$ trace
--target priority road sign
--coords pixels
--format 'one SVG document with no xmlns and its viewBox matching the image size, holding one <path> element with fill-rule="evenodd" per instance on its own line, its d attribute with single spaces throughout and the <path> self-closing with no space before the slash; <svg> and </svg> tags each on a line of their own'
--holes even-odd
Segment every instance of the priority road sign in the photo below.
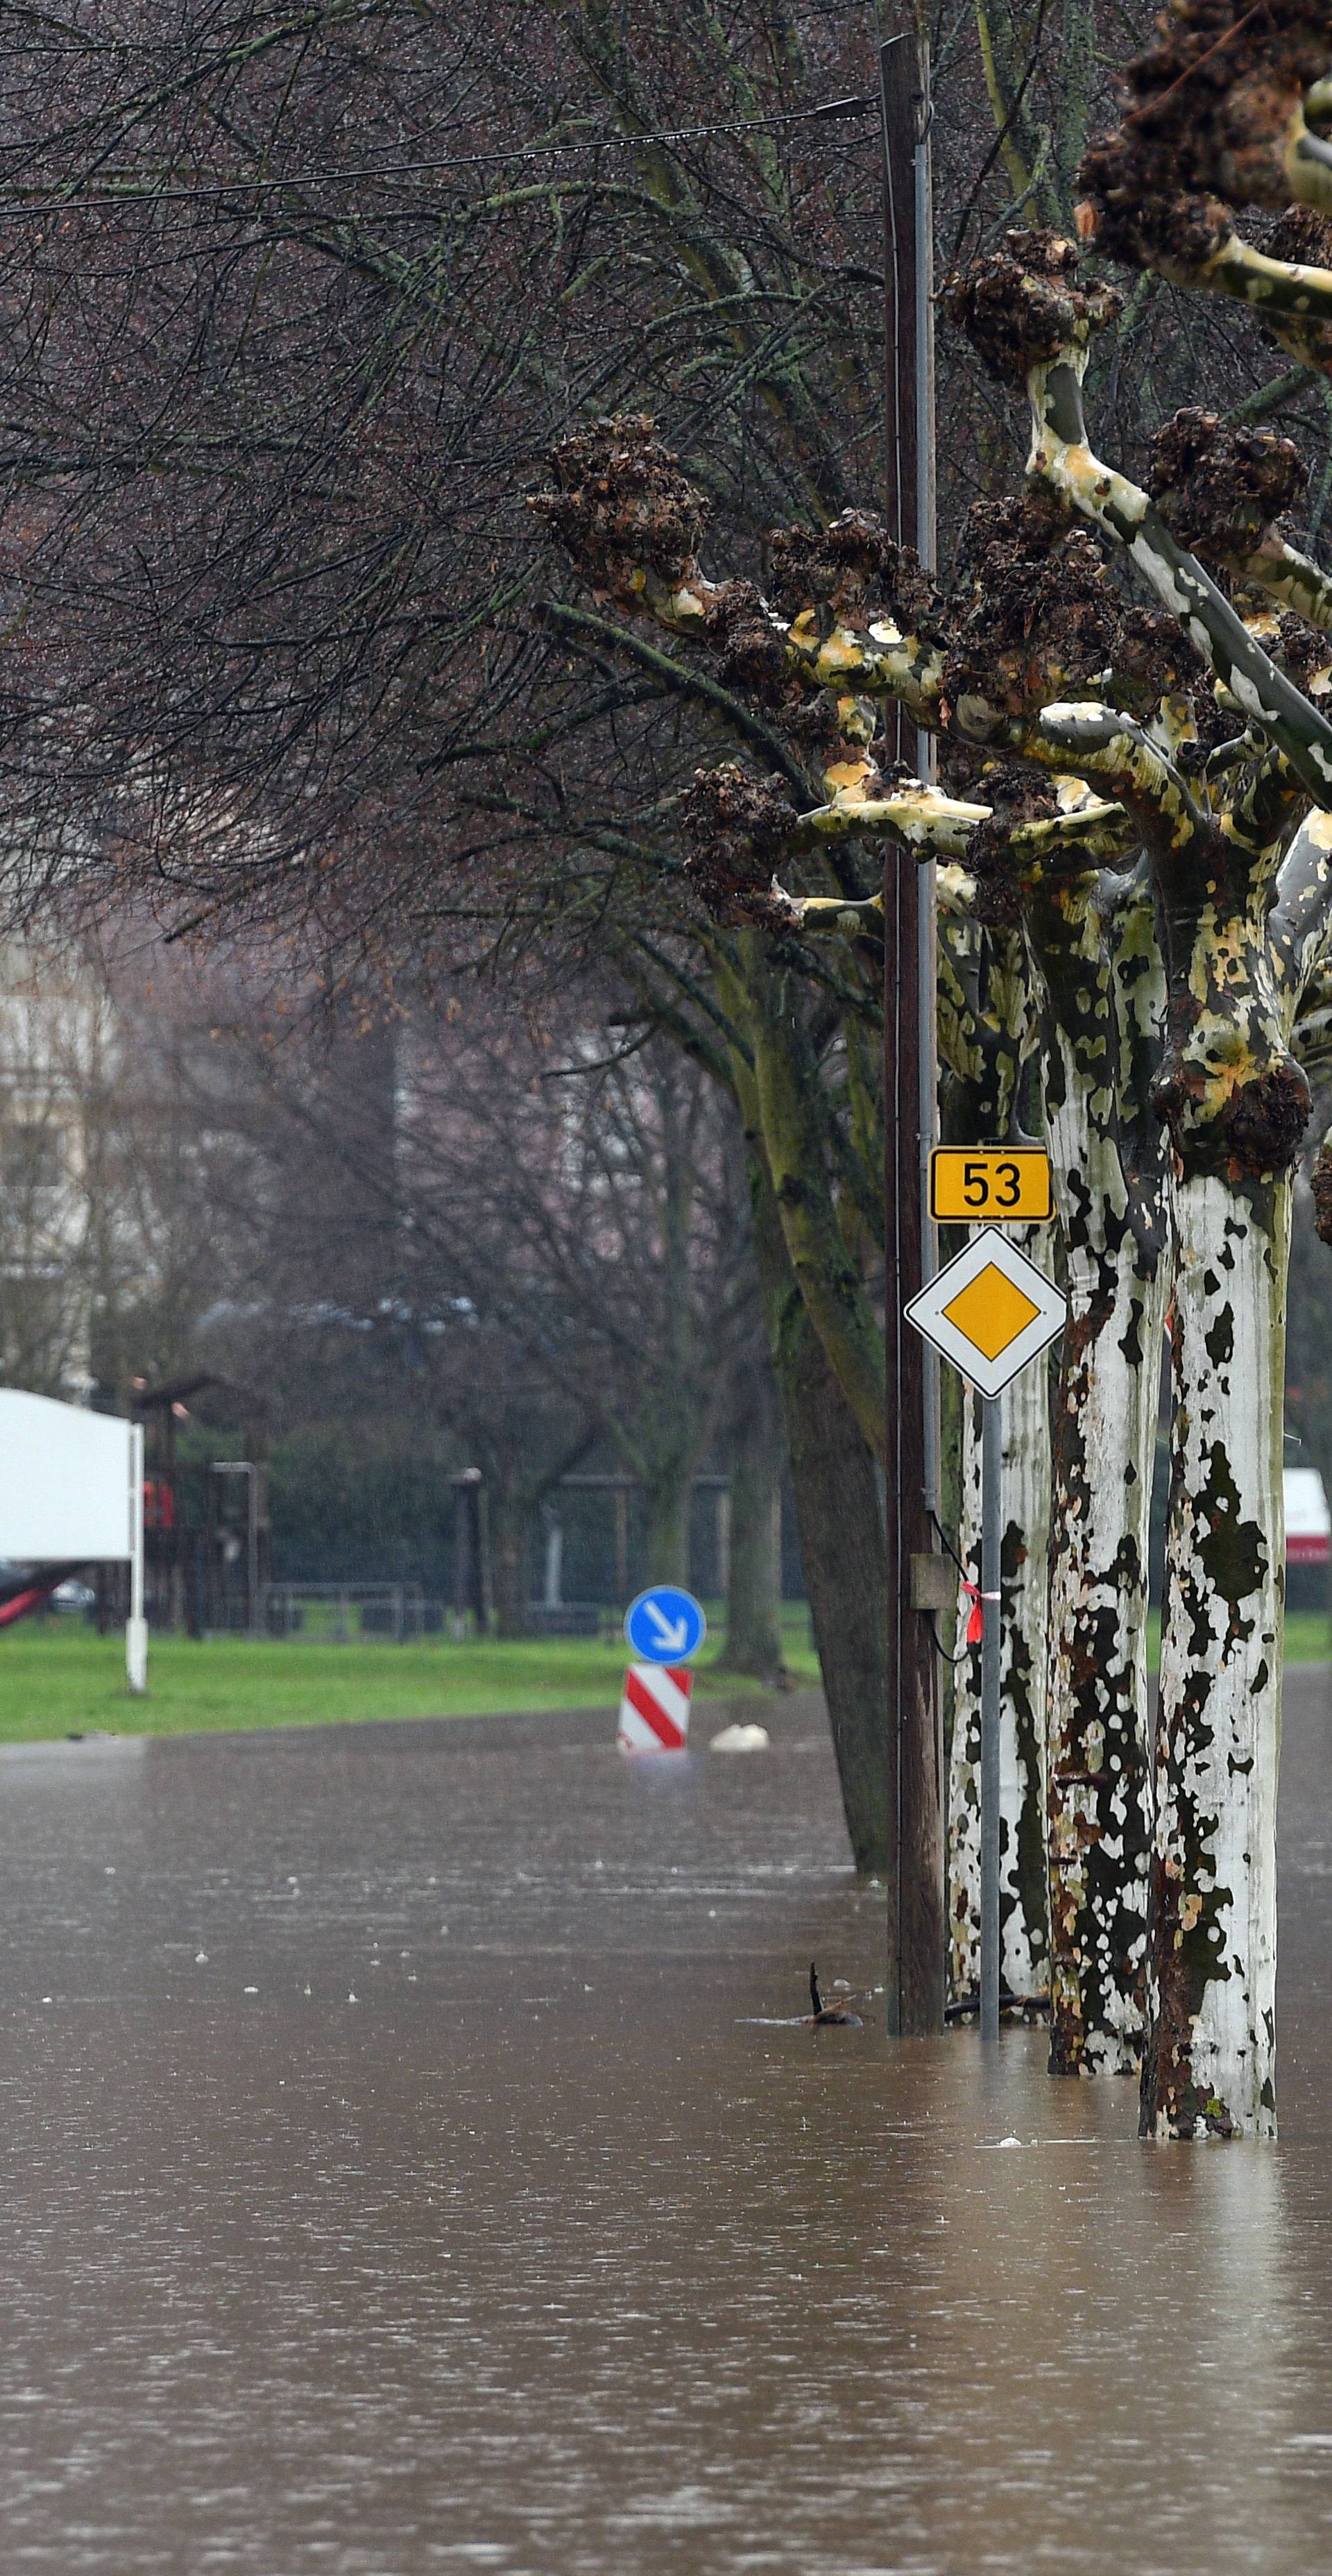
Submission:
<svg viewBox="0 0 1332 2576">
<path fill-rule="evenodd" d="M 1027 1224 L 1051 1221 L 1054 1215 L 1050 1161 L 1044 1147 L 994 1145 L 960 1146 L 945 1145 L 934 1148 L 930 1157 L 930 1215 L 939 1223 Z"/>
<path fill-rule="evenodd" d="M 982 1394 L 982 1477 L 980 1606 L 982 1619 L 980 1838 L 980 2026 L 982 2041 L 996 2043 L 999 2035 L 999 1885 L 1001 1644 L 1002 1436 L 998 1398 L 1003 1388 L 1056 1337 L 1067 1319 L 1066 1301 L 1046 1275 L 993 1226 L 986 1225 L 904 1310 L 904 1315 Z"/>
<path fill-rule="evenodd" d="M 646 1663 L 665 1665 L 687 1662 L 696 1655 L 706 1636 L 706 1619 L 701 1604 L 683 1588 L 661 1583 L 643 1592 L 631 1604 L 624 1618 L 624 1633 L 633 1655 Z"/>
<path fill-rule="evenodd" d="M 904 1308 L 905 1318 L 987 1398 L 993 1398 L 1058 1335 L 1067 1318 L 1066 1299 L 1049 1278 L 997 1229 L 987 1226 Z"/>
</svg>

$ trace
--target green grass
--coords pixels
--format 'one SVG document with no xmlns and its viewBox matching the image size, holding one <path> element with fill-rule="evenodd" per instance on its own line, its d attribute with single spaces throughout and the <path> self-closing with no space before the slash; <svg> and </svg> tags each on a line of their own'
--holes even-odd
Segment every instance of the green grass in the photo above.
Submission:
<svg viewBox="0 0 1332 2576">
<path fill-rule="evenodd" d="M 100 1639 L 82 1625 L 43 1623 L 0 1633 L 0 1744 L 57 1739 L 76 1732 L 171 1735 L 426 1717 L 481 1715 L 615 1705 L 626 1655 L 619 1641 L 424 1642 L 402 1646 L 359 1639 L 345 1646 L 154 1638 L 150 1649 L 149 1696 L 132 1700 L 124 1685 L 123 1643 L 117 1635 Z M 1287 1660 L 1293 1663 L 1322 1662 L 1332 1654 L 1325 1615 L 1293 1612 L 1287 1623 Z M 786 1612 L 786 1660 L 795 1678 L 806 1685 L 819 1679 L 803 1608 Z M 717 1643 L 710 1640 L 696 1670 L 700 1697 L 739 1695 L 758 1686 L 716 1671 Z M 1155 1667 L 1160 1625 L 1153 1615 L 1150 1652 Z"/>
<path fill-rule="evenodd" d="M 1294 1663 L 1317 1663 L 1332 1660 L 1332 1629 L 1326 1612 L 1290 1612 L 1286 1622 L 1285 1652 L 1287 1661 Z"/>
<path fill-rule="evenodd" d="M 620 1641 L 425 1642 L 402 1645 L 357 1639 L 346 1646 L 154 1637 L 150 1647 L 148 1696 L 132 1699 L 125 1688 L 122 1638 L 100 1638 L 80 1624 L 46 1623 L 0 1632 L 0 1743 L 32 1742 L 88 1731 L 160 1735 L 318 1725 L 403 1718 L 478 1715 L 616 1705 L 626 1653 Z M 786 1660 L 798 1681 L 818 1681 L 803 1610 L 787 1621 Z M 718 1646 L 710 1640 L 696 1669 L 699 1696 L 735 1695 L 759 1686 L 714 1670 Z"/>
<path fill-rule="evenodd" d="M 1285 1660 L 1287 1664 L 1307 1664 L 1332 1661 L 1332 1626 L 1327 1613 L 1315 1611 L 1289 1612 L 1285 1625 Z M 1152 1611 L 1149 1624 L 1149 1663 L 1154 1672 L 1159 1667 L 1160 1623 L 1159 1611 Z"/>
</svg>

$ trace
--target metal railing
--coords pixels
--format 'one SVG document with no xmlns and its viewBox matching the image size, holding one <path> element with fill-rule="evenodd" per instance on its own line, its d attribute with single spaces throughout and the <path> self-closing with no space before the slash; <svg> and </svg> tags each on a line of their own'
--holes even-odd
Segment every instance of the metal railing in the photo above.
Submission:
<svg viewBox="0 0 1332 2576">
<path fill-rule="evenodd" d="M 441 1623 L 441 1605 L 427 1601 L 419 1583 L 269 1583 L 264 1587 L 265 1629 L 269 1637 L 300 1637 L 305 1641 L 343 1644 L 366 1637 L 385 1638 L 401 1644 L 419 1638 Z"/>
</svg>

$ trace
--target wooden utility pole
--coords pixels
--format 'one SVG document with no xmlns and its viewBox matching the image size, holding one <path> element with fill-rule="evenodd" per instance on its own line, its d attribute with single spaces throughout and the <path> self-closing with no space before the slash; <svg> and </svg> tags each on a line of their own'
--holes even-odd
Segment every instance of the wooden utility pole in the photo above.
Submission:
<svg viewBox="0 0 1332 2576">
<path fill-rule="evenodd" d="M 887 1442 L 887 1514 L 889 1818 L 894 1848 L 889 1900 L 888 2015 L 890 2031 L 915 2036 L 942 2028 L 944 1995 L 942 1768 L 936 1661 L 926 1604 L 938 1493 L 937 1383 L 918 1336 L 903 1321 L 903 1306 L 923 1285 L 934 1264 L 923 1183 L 934 1124 L 934 871 L 890 851 L 886 868 L 884 921 Z M 880 48 L 885 208 L 886 520 L 897 543 L 915 546 L 926 564 L 934 560 L 932 226 L 929 150 L 928 44 L 914 33 L 892 38 Z M 887 747 L 922 777 L 932 775 L 932 745 L 898 714 Z"/>
</svg>

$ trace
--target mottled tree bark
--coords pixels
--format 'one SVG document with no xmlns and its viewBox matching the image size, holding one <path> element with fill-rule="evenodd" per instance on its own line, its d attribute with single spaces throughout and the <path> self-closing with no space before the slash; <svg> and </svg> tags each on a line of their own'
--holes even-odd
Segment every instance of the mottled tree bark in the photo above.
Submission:
<svg viewBox="0 0 1332 2576">
<path fill-rule="evenodd" d="M 1288 1169 L 1244 1171 L 1233 1150 L 1238 1136 L 1256 1161 L 1274 1097 L 1295 1097 L 1326 1042 L 1319 970 L 1326 945 L 1332 824 L 1317 812 L 1304 820 L 1284 856 L 1256 847 L 1238 890 L 1211 874 L 1189 905 L 1186 873 L 1176 903 L 1162 907 L 1165 951 L 1190 998 L 1172 1014 L 1172 1061 L 1163 1090 L 1183 1151 L 1172 1200 L 1176 1274 L 1171 1339 L 1173 1435 L 1156 1779 L 1148 2038 L 1140 2112 L 1144 2135 L 1275 2135 L 1275 1843 L 1284 1613 L 1284 1331 L 1291 1209 Z M 1208 969 L 1225 958 L 1225 985 Z"/>
<path fill-rule="evenodd" d="M 1051 1561 L 1049 1697 L 1049 1858 L 1051 1901 L 1051 2073 L 1136 2073 L 1143 2037 L 1151 1783 L 1147 1747 L 1147 1541 L 1157 1400 L 1163 1277 L 1144 1276 L 1140 1248 L 1126 1231 L 1072 1284 L 1057 1398 L 1052 1522 L 1057 1538 Z"/>
<path fill-rule="evenodd" d="M 1282 1466 L 1285 1277 L 1289 1246 L 1290 1184 L 1284 1177 L 1236 1189 L 1216 1175 L 1181 1180 L 1174 1194 L 1176 1280 L 1171 1342 L 1175 1418 L 1157 1744 L 1152 1966 L 1141 2124 L 1145 2135 L 1184 2137 L 1275 2134 L 1276 1807 L 1284 1573 Z"/>
<path fill-rule="evenodd" d="M 1045 1023 L 1047 1131 L 1063 1228 L 1069 1305 L 1055 1407 L 1048 1666 L 1052 2073 L 1136 2073 L 1143 2036 L 1150 1823 L 1146 1640 L 1149 1513 L 1165 1289 L 1160 1135 L 1145 1100 L 1158 1052 L 1163 993 L 1148 892 L 1096 876 L 1050 872 L 1027 880 L 1026 921 Z"/>
</svg>

